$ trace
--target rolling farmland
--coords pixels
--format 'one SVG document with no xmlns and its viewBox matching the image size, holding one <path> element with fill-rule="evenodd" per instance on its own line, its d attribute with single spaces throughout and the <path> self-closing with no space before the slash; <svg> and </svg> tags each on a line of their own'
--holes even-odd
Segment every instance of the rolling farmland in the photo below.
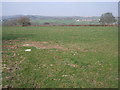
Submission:
<svg viewBox="0 0 120 90">
<path fill-rule="evenodd" d="M 27 88 L 61 88 L 59 87 L 68 88 L 117 88 L 118 86 L 118 30 L 116 26 L 111 27 L 111 26 L 107 27 L 101 26 L 95 27 L 97 26 L 82 26 L 76 27 L 78 26 L 71 27 L 67 26 L 63 27 L 62 26 L 34 27 L 33 26 L 29 27 L 16 27 L 18 26 L 10 27 L 4 26 L 3 29 L 3 53 L 2 51 L 3 59 L 3 87 L 9 87 L 20 88 L 18 87 Z M 25 51 L 26 49 L 30 49 L 32 51 Z"/>
</svg>

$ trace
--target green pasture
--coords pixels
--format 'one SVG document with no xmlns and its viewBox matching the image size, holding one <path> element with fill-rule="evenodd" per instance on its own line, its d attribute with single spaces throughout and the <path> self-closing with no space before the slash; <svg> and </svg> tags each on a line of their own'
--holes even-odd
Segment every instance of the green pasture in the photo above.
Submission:
<svg viewBox="0 0 120 90">
<path fill-rule="evenodd" d="M 71 27 L 65 26 L 58 26 L 38 27 L 34 27 L 30 26 L 32 27 L 3 27 L 2 39 L 3 41 L 3 53 L 2 51 L 3 59 L 2 57 L 3 63 L 2 61 L 3 69 L 3 87 L 26 88 L 117 88 L 118 86 L 118 28 L 114 26 L 113 27 L 91 26 L 78 26 L 80 27 L 75 26 Z M 31 51 L 26 53 L 25 49 L 31 49 Z M 28 46 L 25 44 L 29 44 Z"/>
</svg>

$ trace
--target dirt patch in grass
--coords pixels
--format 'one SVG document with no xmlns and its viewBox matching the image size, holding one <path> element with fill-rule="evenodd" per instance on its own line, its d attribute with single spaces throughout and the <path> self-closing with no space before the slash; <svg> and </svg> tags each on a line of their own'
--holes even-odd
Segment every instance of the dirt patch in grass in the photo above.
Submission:
<svg viewBox="0 0 120 90">
<path fill-rule="evenodd" d="M 21 40 L 7 40 L 3 41 L 3 43 L 2 48 L 6 50 L 7 48 L 7 50 L 18 49 L 19 47 L 20 46 L 16 43 L 20 41 Z"/>
<path fill-rule="evenodd" d="M 64 44 L 64 45 L 56 43 L 49 41 L 50 42 L 42 41 L 43 42 L 37 41 L 26 41 L 22 42 L 21 46 L 24 47 L 32 47 L 30 46 L 35 47 L 38 49 L 57 49 L 71 51 L 77 51 L 75 50 L 82 52 L 98 52 L 94 49 L 89 49 L 79 46 L 81 45 L 73 44 Z"/>
<path fill-rule="evenodd" d="M 96 52 L 96 50 L 94 49 L 90 49 L 84 48 L 79 45 L 75 44 L 66 44 L 64 45 L 52 42 L 53 41 L 46 42 L 48 41 L 28 41 L 24 40 L 26 41 L 16 40 L 7 40 L 3 41 L 3 46 L 4 52 L 7 48 L 7 50 L 18 49 L 20 47 L 36 47 L 38 49 L 53 49 L 68 50 L 72 51 L 77 50 L 83 52 Z M 19 42 L 21 43 L 18 43 Z"/>
<path fill-rule="evenodd" d="M 63 46 L 55 43 L 49 42 L 47 42 L 43 41 L 45 42 L 41 42 L 37 41 L 39 42 L 29 41 L 24 41 L 22 45 L 22 46 L 27 47 L 32 47 L 30 46 L 35 47 L 38 49 L 54 49 L 52 48 L 57 49 L 65 49 Z"/>
</svg>

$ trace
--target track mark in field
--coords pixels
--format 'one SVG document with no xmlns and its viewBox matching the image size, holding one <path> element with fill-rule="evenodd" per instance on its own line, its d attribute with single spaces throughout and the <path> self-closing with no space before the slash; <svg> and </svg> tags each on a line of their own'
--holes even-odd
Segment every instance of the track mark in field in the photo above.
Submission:
<svg viewBox="0 0 120 90">
<path fill-rule="evenodd" d="M 50 42 L 38 42 L 29 41 L 25 42 L 22 43 L 25 43 L 21 45 L 23 46 L 26 47 L 32 47 L 30 46 L 35 47 L 38 49 L 53 49 L 51 48 L 58 49 L 66 49 L 64 47 L 60 45 L 55 43 L 56 44 L 54 44 Z"/>
<path fill-rule="evenodd" d="M 19 46 L 17 45 L 19 44 L 15 43 L 21 40 L 5 40 L 7 41 L 3 41 L 3 43 L 2 48 L 5 49 L 10 50 L 14 49 L 18 49 Z"/>
<path fill-rule="evenodd" d="M 96 52 L 96 50 L 94 49 L 90 49 L 84 48 L 76 44 L 67 44 L 63 45 L 51 42 L 50 40 L 49 42 L 43 41 L 44 42 L 36 41 L 38 42 L 32 41 L 26 41 L 22 42 L 22 45 L 20 46 L 25 47 L 32 47 L 30 46 L 35 47 L 38 49 L 56 49 L 65 50 L 72 51 L 77 50 L 81 52 Z"/>
<path fill-rule="evenodd" d="M 94 49 L 90 49 L 84 48 L 76 44 L 68 44 L 62 45 L 55 43 L 54 43 L 50 41 L 49 42 L 43 41 L 42 42 L 38 41 L 26 41 L 20 42 L 20 40 L 5 40 L 7 41 L 3 41 L 3 45 L 4 43 L 3 48 L 3 49 L 7 50 L 18 49 L 20 47 L 32 47 L 30 46 L 35 47 L 38 49 L 53 49 L 68 50 L 72 51 L 77 50 L 83 52 L 96 52 L 96 50 Z M 19 42 L 21 43 L 16 43 Z"/>
</svg>

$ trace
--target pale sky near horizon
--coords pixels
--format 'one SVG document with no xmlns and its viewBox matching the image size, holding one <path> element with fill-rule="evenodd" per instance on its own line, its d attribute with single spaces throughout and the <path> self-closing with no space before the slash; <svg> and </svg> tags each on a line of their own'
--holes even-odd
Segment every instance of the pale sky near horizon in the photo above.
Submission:
<svg viewBox="0 0 120 90">
<path fill-rule="evenodd" d="M 119 2 L 119 0 L 1 0 L 1 2 Z"/>
<path fill-rule="evenodd" d="M 118 2 L 2 2 L 2 12 L 3 16 L 14 15 L 34 15 L 51 16 L 101 16 L 102 13 L 110 12 L 113 13 L 114 16 L 118 16 Z"/>
</svg>

